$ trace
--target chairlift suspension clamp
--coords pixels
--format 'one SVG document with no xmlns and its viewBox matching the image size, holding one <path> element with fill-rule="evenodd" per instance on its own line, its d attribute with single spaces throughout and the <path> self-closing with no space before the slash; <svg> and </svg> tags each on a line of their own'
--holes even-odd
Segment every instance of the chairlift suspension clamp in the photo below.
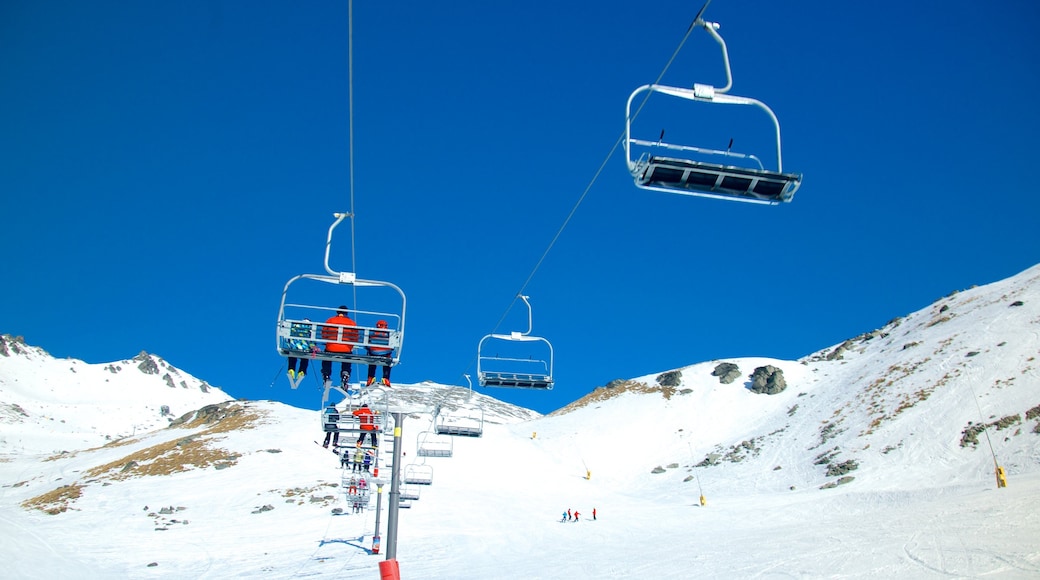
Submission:
<svg viewBox="0 0 1040 580">
<path fill-rule="evenodd" d="M 711 101 L 714 100 L 715 94 L 715 87 L 711 85 L 701 84 L 695 83 L 693 89 L 695 98 Z"/>
</svg>

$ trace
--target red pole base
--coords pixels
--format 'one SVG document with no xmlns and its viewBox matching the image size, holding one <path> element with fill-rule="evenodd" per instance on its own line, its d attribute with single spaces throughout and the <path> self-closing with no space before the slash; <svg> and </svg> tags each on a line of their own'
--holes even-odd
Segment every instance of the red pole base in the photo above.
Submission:
<svg viewBox="0 0 1040 580">
<path fill-rule="evenodd" d="M 396 559 L 379 561 L 379 567 L 381 576 L 381 580 L 400 580 L 400 575 L 398 563 Z"/>
</svg>

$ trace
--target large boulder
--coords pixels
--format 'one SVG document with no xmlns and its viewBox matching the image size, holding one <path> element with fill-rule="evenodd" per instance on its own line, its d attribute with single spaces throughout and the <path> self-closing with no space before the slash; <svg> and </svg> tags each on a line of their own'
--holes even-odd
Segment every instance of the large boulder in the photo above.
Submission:
<svg viewBox="0 0 1040 580">
<path fill-rule="evenodd" d="M 664 387 L 678 387 L 682 381 L 682 372 L 678 370 L 674 370 L 663 373 L 656 378 L 657 383 Z"/>
<path fill-rule="evenodd" d="M 726 362 L 718 364 L 712 372 L 712 376 L 719 377 L 720 383 L 725 384 L 729 384 L 733 382 L 741 376 L 739 366 L 733 363 Z"/>
<path fill-rule="evenodd" d="M 752 383 L 750 390 L 756 393 L 773 395 L 784 391 L 787 387 L 782 370 L 771 365 L 756 368 L 751 376 Z"/>
</svg>

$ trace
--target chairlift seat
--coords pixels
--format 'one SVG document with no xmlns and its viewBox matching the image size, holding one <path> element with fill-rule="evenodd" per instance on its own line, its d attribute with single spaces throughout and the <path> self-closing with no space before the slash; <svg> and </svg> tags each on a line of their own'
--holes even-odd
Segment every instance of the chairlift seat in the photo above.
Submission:
<svg viewBox="0 0 1040 580">
<path fill-rule="evenodd" d="M 686 159 L 652 156 L 646 161 L 645 169 L 637 176 L 637 185 L 643 188 L 720 198 L 735 198 L 745 201 L 772 204 L 790 202 L 801 181 L 801 174 L 782 173 L 769 170 L 728 166 Z"/>
<path fill-rule="evenodd" d="M 458 436 L 466 436 L 477 437 L 481 436 L 482 430 L 477 427 L 467 427 L 452 425 L 438 425 L 435 431 L 439 434 Z"/>
<path fill-rule="evenodd" d="M 479 375 L 479 385 L 486 387 L 500 387 L 523 388 L 549 390 L 553 388 L 553 381 L 551 377 L 547 375 L 525 374 L 487 371 L 483 372 Z"/>
<path fill-rule="evenodd" d="M 393 366 L 395 362 L 393 358 L 383 355 L 363 355 L 346 352 L 299 350 L 288 348 L 280 348 L 279 353 L 283 356 L 315 360 L 381 366 Z"/>
<path fill-rule="evenodd" d="M 420 500 L 420 489 L 414 485 L 405 484 L 401 486 L 400 491 L 400 498 L 403 500 Z"/>
<path fill-rule="evenodd" d="M 432 485 L 433 474 L 433 470 L 431 466 L 419 464 L 414 464 L 406 466 L 402 477 L 405 484 L 428 485 Z"/>
<path fill-rule="evenodd" d="M 437 424 L 435 430 L 437 434 L 459 436 L 463 436 L 480 437 L 482 434 L 482 427 L 473 425 L 449 424 Z"/>
</svg>

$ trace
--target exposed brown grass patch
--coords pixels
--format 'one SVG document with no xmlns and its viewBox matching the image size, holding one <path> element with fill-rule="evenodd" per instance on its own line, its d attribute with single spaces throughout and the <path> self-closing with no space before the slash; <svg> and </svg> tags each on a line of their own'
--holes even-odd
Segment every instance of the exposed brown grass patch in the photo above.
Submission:
<svg viewBox="0 0 1040 580">
<path fill-rule="evenodd" d="M 167 429 L 195 429 L 206 425 L 210 426 L 196 433 L 139 450 L 114 461 L 83 471 L 83 476 L 92 483 L 107 481 L 120 481 L 143 476 L 162 476 L 192 470 L 213 467 L 221 468 L 233 466 L 241 455 L 216 446 L 217 443 L 225 439 L 222 434 L 234 431 L 254 428 L 266 417 L 265 413 L 235 402 L 209 406 L 184 416 L 181 421 Z M 54 514 L 66 511 L 69 503 L 81 496 L 83 487 L 80 483 L 54 490 L 23 503 L 27 509 L 38 509 Z M 121 446 L 139 439 L 116 441 L 104 447 Z M 53 493 L 57 499 L 49 499 Z M 61 455 L 49 459 L 69 456 Z"/>
<path fill-rule="evenodd" d="M 645 383 L 636 381 L 617 381 L 610 386 L 598 387 L 590 393 L 570 404 L 549 414 L 549 416 L 557 416 L 566 414 L 594 403 L 603 402 L 627 393 L 647 394 L 659 393 L 666 399 L 670 399 L 676 392 L 676 388 L 657 385 L 649 385 Z"/>
<path fill-rule="evenodd" d="M 82 494 L 83 485 L 77 484 L 72 484 L 60 487 L 22 502 L 22 507 L 26 509 L 37 509 L 52 515 L 56 515 L 67 511 L 71 502 L 79 498 Z"/>
<path fill-rule="evenodd" d="M 254 409 L 248 409 L 243 405 L 224 404 L 206 407 L 194 413 L 195 417 L 169 428 L 194 429 L 210 423 L 210 426 L 196 434 L 180 439 L 169 441 L 143 449 L 112 462 L 85 471 L 87 477 L 105 477 L 112 480 L 123 480 L 140 476 L 158 476 L 214 466 L 228 467 L 235 464 L 240 455 L 212 445 L 225 438 L 216 435 L 229 432 L 255 428 L 256 424 L 265 415 Z"/>
<path fill-rule="evenodd" d="M 83 473 L 88 478 L 103 477 L 110 480 L 119 481 L 141 476 L 160 476 L 213 466 L 218 464 L 233 465 L 240 455 L 220 448 L 212 448 L 208 445 L 224 438 L 209 438 L 205 432 L 194 436 L 167 442 L 143 449 L 112 462 L 89 469 Z"/>
<path fill-rule="evenodd" d="M 141 439 L 134 437 L 127 437 L 107 443 L 103 446 L 74 451 L 64 451 L 48 457 L 42 461 L 55 461 L 61 459 L 76 457 L 78 455 L 82 453 L 88 453 L 102 449 L 117 447 L 134 443 L 139 441 Z"/>
</svg>

